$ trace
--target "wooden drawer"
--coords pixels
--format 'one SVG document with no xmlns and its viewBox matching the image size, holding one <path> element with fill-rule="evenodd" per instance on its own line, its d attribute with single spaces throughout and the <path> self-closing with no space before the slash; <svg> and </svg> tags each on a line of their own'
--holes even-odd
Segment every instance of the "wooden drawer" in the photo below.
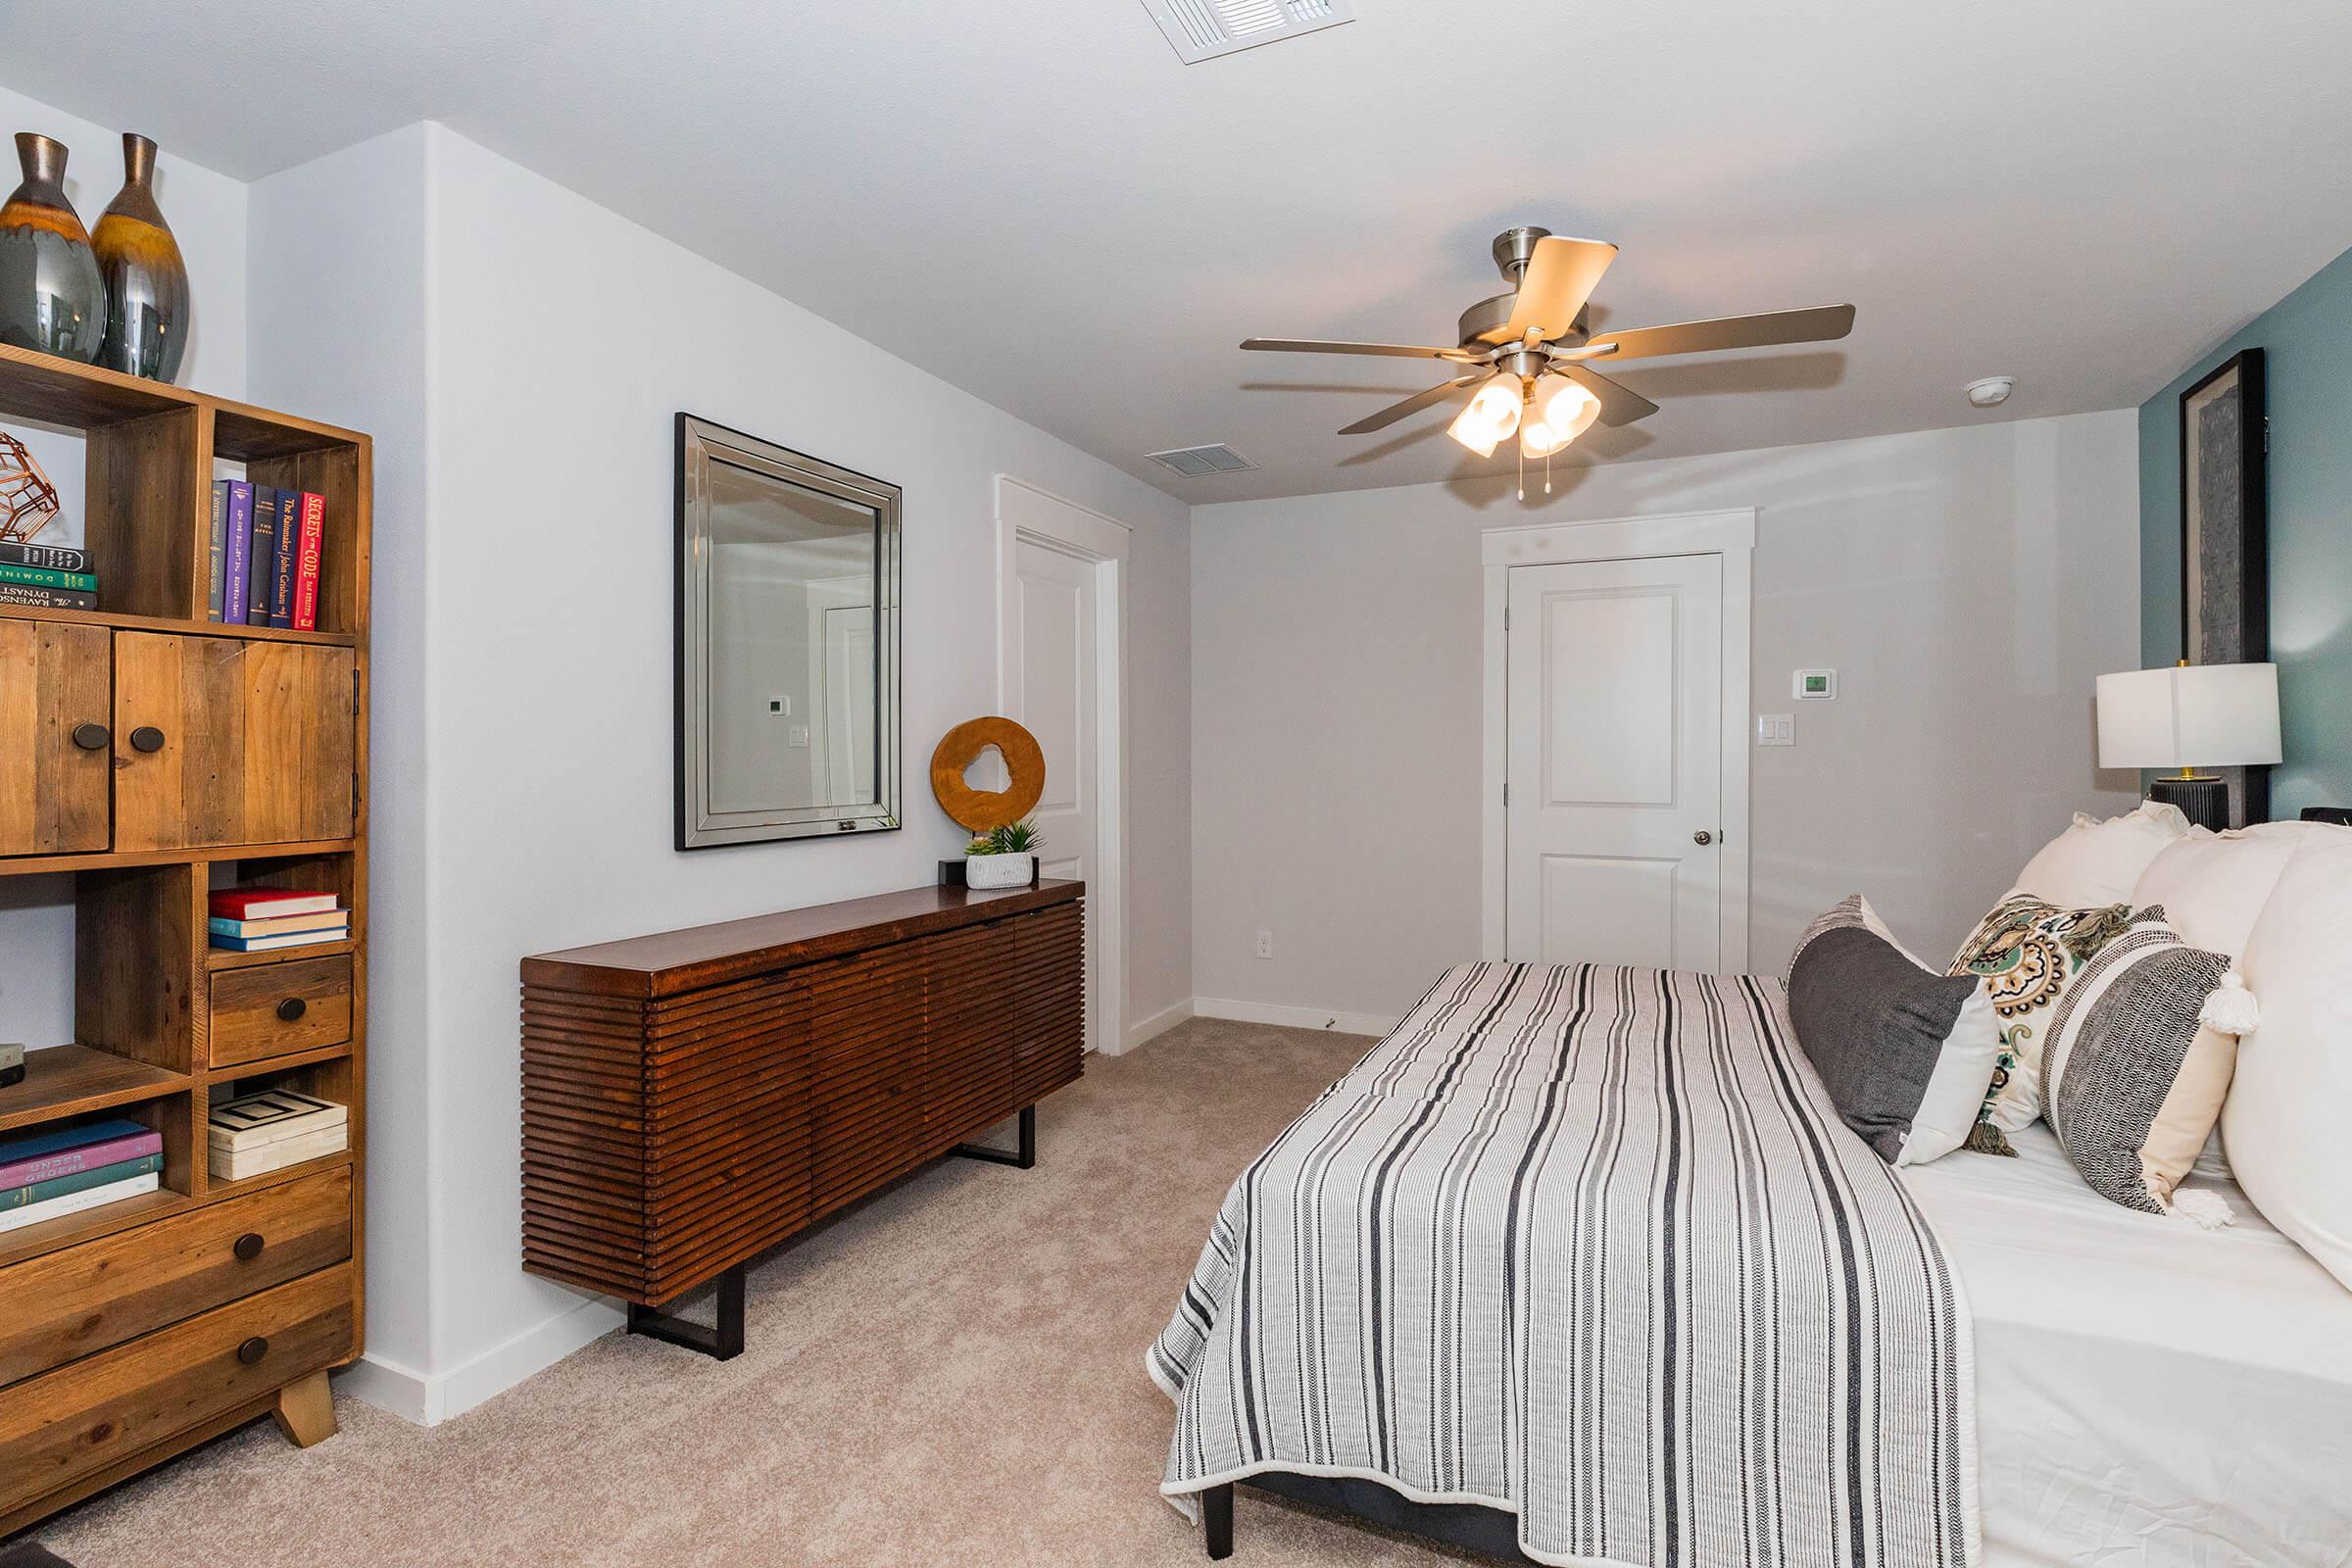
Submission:
<svg viewBox="0 0 2352 1568">
<path fill-rule="evenodd" d="M 174 1434 L 263 1402 L 285 1384 L 346 1358 L 354 1348 L 353 1267 L 345 1264 L 317 1272 L 0 1391 L 0 1515 L 130 1456 Z"/>
<path fill-rule="evenodd" d="M 212 1066 L 233 1065 L 343 1043 L 351 1038 L 352 966 L 348 955 L 311 959 L 297 959 L 214 974 L 210 981 L 209 1060 Z"/>
<path fill-rule="evenodd" d="M 10 1384 L 348 1258 L 351 1254 L 351 1176 L 344 1169 L 278 1185 L 43 1255 L 0 1271 L 0 1384 Z"/>
</svg>

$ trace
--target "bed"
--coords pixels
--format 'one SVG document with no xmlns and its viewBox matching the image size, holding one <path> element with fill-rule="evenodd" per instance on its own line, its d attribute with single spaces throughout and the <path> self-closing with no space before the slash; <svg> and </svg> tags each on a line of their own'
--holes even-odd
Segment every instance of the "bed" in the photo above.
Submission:
<svg viewBox="0 0 2352 1568">
<path fill-rule="evenodd" d="M 2016 1160 L 1965 1152 L 1895 1173 L 1839 1123 L 1789 1036 L 1779 981 L 1600 967 L 1484 964 L 1456 970 L 1239 1180 L 1149 1368 L 1180 1409 L 1163 1494 L 1203 1518 L 1211 1556 L 1229 1552 L 1235 1480 L 1524 1563 L 1967 1563 L 2016 1568 L 2352 1563 L 2352 1295 L 2268 1224 L 2225 1179 L 2202 1179 L 2236 1214 L 2222 1231 L 2119 1208 L 2082 1186 L 2044 1128 L 2018 1134 Z M 1622 1341 L 1616 1374 L 1664 1376 L 1666 1403 L 1699 1429 L 1754 1431 L 1752 1442 L 1688 1448 L 1681 1476 L 1595 1440 L 1567 1455 L 1558 1496 L 1519 1458 L 1489 1472 L 1457 1455 L 1481 1450 L 1479 1387 L 1490 1392 L 1499 1450 L 1592 1423 L 1590 1391 L 1566 1387 L 1527 1323 L 1501 1338 L 1439 1279 L 1506 1280 L 1503 1297 L 1544 1301 L 1597 1270 L 1575 1236 L 1605 1220 L 1622 1239 L 1646 1209 L 1680 1216 L 1646 1231 L 1595 1335 L 1564 1308 L 1555 1327 L 1585 1372 L 1606 1371 L 1607 1341 Z M 1414 1280 L 1469 1353 L 1442 1366 L 1410 1359 L 1410 1398 L 1368 1398 L 1354 1372 L 1396 1348 L 1292 1350 L 1290 1318 L 1330 1327 L 1363 1314 L 1364 1283 L 1390 1265 L 1358 1255 L 1365 1215 L 1382 1209 L 1381 1158 L 1348 1159 L 1351 1139 L 1403 1151 L 1390 1129 L 1422 1128 L 1398 1167 L 1429 1222 L 1397 1228 L 1389 1247 L 1427 1250 L 1435 1266 Z M 1604 1143 L 1633 1173 L 1594 1202 L 1585 1183 L 1494 1179 L 1525 1202 L 1445 1202 L 1446 1191 L 1476 1189 L 1489 1162 L 1461 1157 L 1471 1131 L 1511 1151 L 1494 1167 L 1587 1166 Z M 1872 1319 L 1871 1349 L 1813 1389 L 1803 1368 L 1838 1353 L 1810 1319 L 1846 1309 L 1810 1284 L 1812 1262 L 1843 1250 Z M 1780 1217 L 1708 1257 L 1659 1258 L 1658 1240 L 1743 1189 Z M 1332 1432 L 1369 1405 L 1405 1428 L 1446 1431 L 1454 1468 L 1432 1451 L 1357 1452 Z M 1497 1228 L 1572 1200 L 1589 1206 L 1544 1244 L 1562 1254 L 1533 1281 L 1503 1267 L 1530 1245 Z M 1838 1447 L 1808 1430 L 1863 1408 L 1872 1471 L 1860 1487 L 1840 1486 Z M 1761 1429 L 1747 1353 L 1798 1369 L 1784 1390 L 1807 1416 Z M 1850 1236 L 1813 1238 L 1787 1200 L 1835 1189 L 1854 1213 Z M 1772 1326 L 1758 1339 L 1705 1316 L 1707 1298 L 1773 1282 L 1735 1315 Z M 1766 1103 L 1795 1131 L 1740 1150 L 1741 1107 Z M 1547 1094 L 1588 1115 L 1563 1141 L 1522 1116 Z M 1662 1312 L 1656 1298 L 1673 1278 L 1686 1299 Z M 1634 1448 L 1655 1459 L 1656 1434 L 1634 1434 Z M 1661 1135 L 1606 1132 L 1609 1116 Z M 1775 1491 L 1768 1529 L 1751 1498 Z"/>
</svg>

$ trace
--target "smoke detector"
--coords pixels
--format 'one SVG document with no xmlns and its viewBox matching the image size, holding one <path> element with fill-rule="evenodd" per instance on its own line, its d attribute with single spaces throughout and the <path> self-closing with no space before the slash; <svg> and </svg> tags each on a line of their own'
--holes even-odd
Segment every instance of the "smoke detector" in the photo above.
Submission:
<svg viewBox="0 0 2352 1568">
<path fill-rule="evenodd" d="M 1209 445 L 1153 452 L 1146 455 L 1181 475 L 1189 477 L 1251 470 L 1257 466 L 1229 446 L 1220 443 Z"/>
<path fill-rule="evenodd" d="M 1994 408 L 2006 401 L 2015 387 L 2015 376 L 1997 375 L 1979 379 L 1968 384 L 1964 389 L 1971 406 L 1980 409 Z"/>
<path fill-rule="evenodd" d="M 1352 0 L 1145 0 L 1145 6 L 1185 64 L 1191 64 L 1354 21 Z"/>
</svg>

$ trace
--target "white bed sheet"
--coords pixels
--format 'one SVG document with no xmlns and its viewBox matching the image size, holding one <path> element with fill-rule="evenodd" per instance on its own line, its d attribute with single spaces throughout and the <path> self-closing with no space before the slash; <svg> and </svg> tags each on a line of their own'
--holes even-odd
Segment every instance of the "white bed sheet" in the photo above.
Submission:
<svg viewBox="0 0 2352 1568">
<path fill-rule="evenodd" d="M 2011 1136 L 2022 1156 L 2011 1160 L 1962 1152 L 1901 1173 L 1942 1240 L 1969 1296 L 1975 1322 L 1983 1520 L 1988 1568 L 2235 1568 L 2247 1564 L 2352 1564 L 2352 1294 L 2265 1221 L 2233 1183 L 2198 1176 L 2190 1184 L 2222 1195 L 2236 1214 L 2233 1225 L 2208 1233 L 2182 1220 L 2140 1214 L 2103 1200 L 2073 1171 L 2045 1126 Z"/>
</svg>

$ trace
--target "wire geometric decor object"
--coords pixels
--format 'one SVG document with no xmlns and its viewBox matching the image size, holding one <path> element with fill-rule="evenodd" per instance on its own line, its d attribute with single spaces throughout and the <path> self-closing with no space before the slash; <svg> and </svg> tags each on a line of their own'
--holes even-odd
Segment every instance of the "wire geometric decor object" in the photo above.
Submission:
<svg viewBox="0 0 2352 1568">
<path fill-rule="evenodd" d="M 27 542 L 59 514 L 60 505 L 55 487 L 22 442 L 12 435 L 0 431 L 0 542 Z"/>
</svg>

